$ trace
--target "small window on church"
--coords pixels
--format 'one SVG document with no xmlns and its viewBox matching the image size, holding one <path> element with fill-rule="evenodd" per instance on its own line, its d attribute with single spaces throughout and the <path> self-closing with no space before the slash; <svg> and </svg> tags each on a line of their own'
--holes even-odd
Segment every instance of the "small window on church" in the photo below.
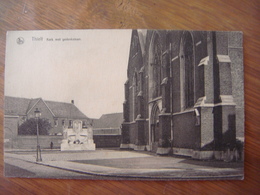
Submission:
<svg viewBox="0 0 260 195">
<path fill-rule="evenodd" d="M 62 126 L 66 125 L 65 124 L 65 120 L 62 120 Z"/>
</svg>

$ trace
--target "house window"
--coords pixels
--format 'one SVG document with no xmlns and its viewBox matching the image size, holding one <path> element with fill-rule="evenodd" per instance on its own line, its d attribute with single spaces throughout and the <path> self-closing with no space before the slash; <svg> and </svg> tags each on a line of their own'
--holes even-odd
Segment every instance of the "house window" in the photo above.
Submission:
<svg viewBox="0 0 260 195">
<path fill-rule="evenodd" d="M 83 121 L 82 127 L 86 128 L 87 126 L 87 122 L 85 121 Z"/>
<path fill-rule="evenodd" d="M 72 128 L 73 127 L 73 123 L 72 120 L 69 120 L 69 127 Z"/>
<path fill-rule="evenodd" d="M 56 117 L 54 120 L 54 126 L 57 127 L 58 125 L 58 119 Z"/>
</svg>

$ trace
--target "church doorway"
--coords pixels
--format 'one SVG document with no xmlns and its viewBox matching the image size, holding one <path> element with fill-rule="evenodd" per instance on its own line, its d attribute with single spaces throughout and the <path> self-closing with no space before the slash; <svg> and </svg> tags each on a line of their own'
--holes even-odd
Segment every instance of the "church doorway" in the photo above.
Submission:
<svg viewBox="0 0 260 195">
<path fill-rule="evenodd" d="M 151 148 L 152 152 L 156 152 L 158 147 L 159 137 L 159 115 L 160 111 L 158 106 L 156 103 L 153 107 L 151 115 L 150 131 L 151 137 L 150 144 L 151 142 Z"/>
</svg>

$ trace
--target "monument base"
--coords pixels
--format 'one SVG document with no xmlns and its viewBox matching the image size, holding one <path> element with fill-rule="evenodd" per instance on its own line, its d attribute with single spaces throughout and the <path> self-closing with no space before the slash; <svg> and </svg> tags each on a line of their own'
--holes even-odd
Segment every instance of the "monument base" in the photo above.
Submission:
<svg viewBox="0 0 260 195">
<path fill-rule="evenodd" d="M 96 146 L 95 148 L 95 142 L 94 144 L 93 140 L 88 140 L 87 142 L 81 143 L 68 143 L 68 140 L 62 140 L 61 147 L 61 151 L 78 151 L 91 150 L 95 150 Z"/>
</svg>

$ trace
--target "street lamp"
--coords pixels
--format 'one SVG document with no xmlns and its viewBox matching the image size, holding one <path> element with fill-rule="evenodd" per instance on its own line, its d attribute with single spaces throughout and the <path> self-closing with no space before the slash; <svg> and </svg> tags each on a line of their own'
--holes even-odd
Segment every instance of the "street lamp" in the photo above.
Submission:
<svg viewBox="0 0 260 195">
<path fill-rule="evenodd" d="M 38 162 L 42 161 L 41 154 L 40 146 L 39 141 L 39 130 L 38 119 L 40 118 L 41 114 L 41 113 L 38 109 L 37 107 L 35 111 L 34 110 L 36 121 L 37 119 L 37 155 L 36 162 Z"/>
</svg>

